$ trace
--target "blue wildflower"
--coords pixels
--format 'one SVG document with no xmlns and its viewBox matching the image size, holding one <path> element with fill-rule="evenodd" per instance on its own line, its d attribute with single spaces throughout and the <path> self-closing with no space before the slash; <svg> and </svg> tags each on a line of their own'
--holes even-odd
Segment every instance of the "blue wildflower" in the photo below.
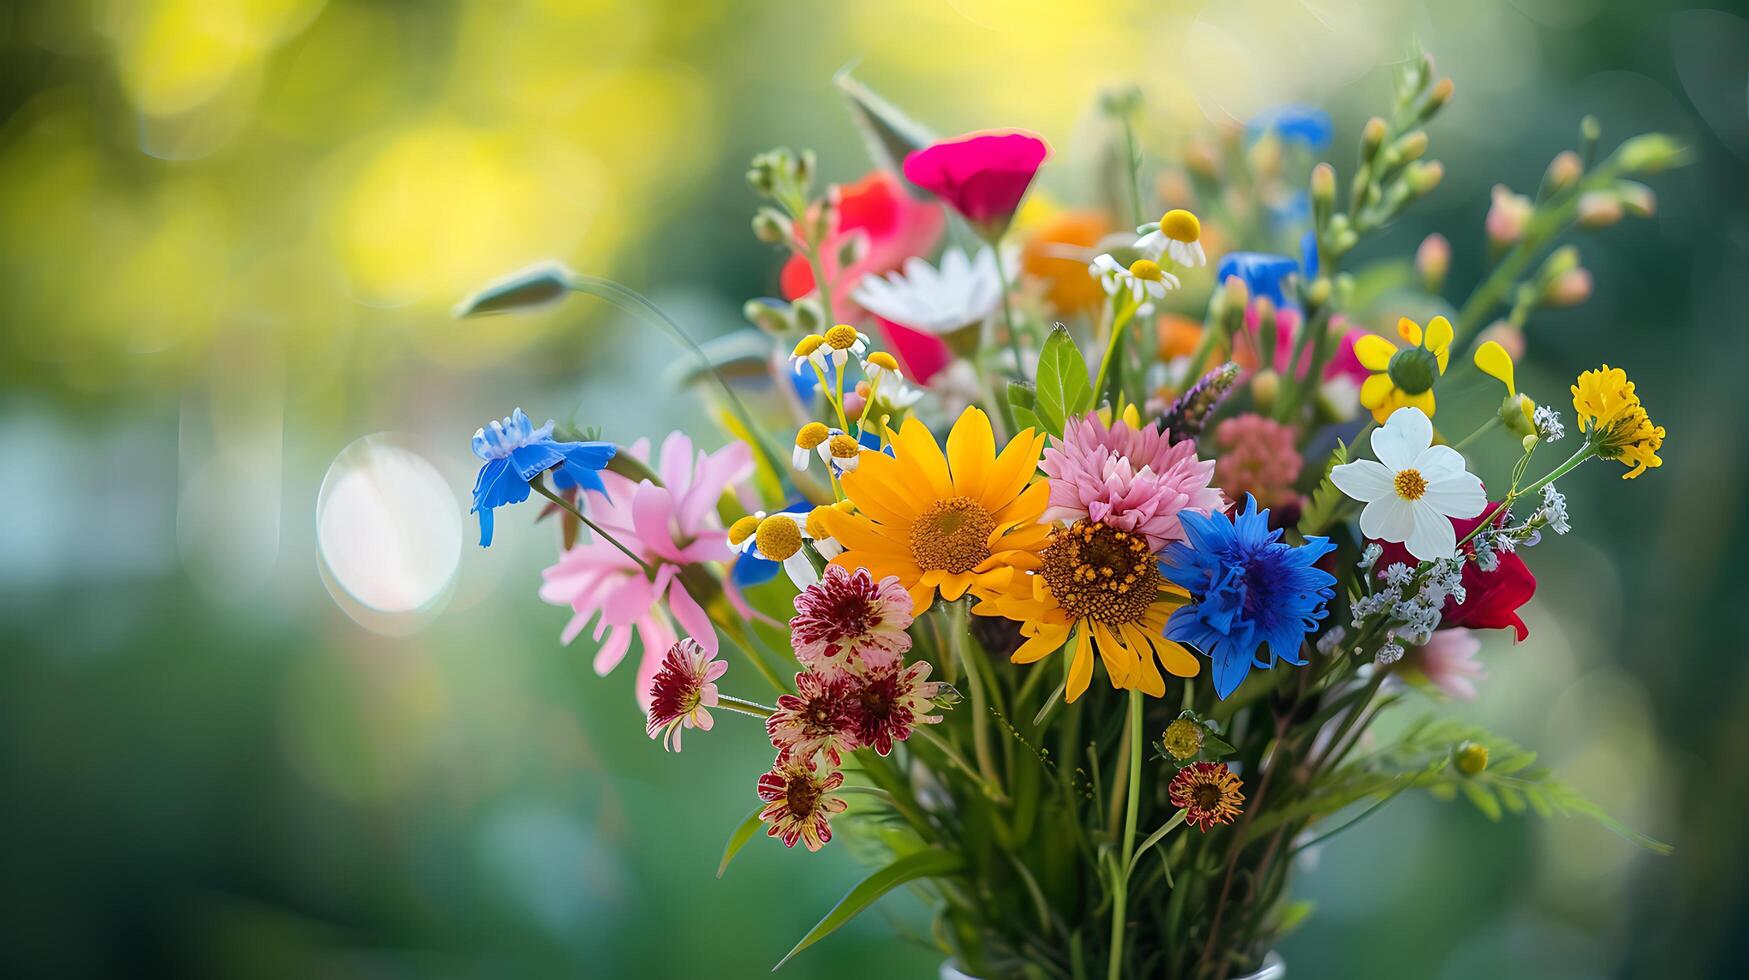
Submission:
<svg viewBox="0 0 1749 980">
<path fill-rule="evenodd" d="M 555 466 L 567 484 L 606 493 L 598 472 L 613 458 L 617 448 L 610 442 L 560 442 L 552 439 L 553 420 L 536 429 L 522 409 L 518 408 L 508 417 L 477 430 L 472 439 L 472 451 L 485 462 L 480 470 L 473 493 L 473 505 L 469 513 L 478 512 L 482 547 L 490 545 L 493 534 L 493 508 L 526 500 L 530 492 L 530 482 Z"/>
<path fill-rule="evenodd" d="M 1299 274 L 1300 264 L 1287 256 L 1256 252 L 1230 252 L 1223 257 L 1217 268 L 1216 281 L 1224 284 L 1228 278 L 1236 276 L 1244 283 L 1251 297 L 1267 297 L 1279 308 L 1289 305 L 1283 285 L 1288 276 Z"/>
<path fill-rule="evenodd" d="M 1194 601 L 1174 612 L 1164 631 L 1167 638 L 1195 647 L 1210 658 L 1216 692 L 1222 700 L 1237 688 L 1252 668 L 1269 669 L 1279 659 L 1298 666 L 1306 662 L 1299 652 L 1303 638 L 1326 614 L 1336 579 L 1312 564 L 1335 548 L 1325 537 L 1310 537 L 1298 548 L 1281 542 L 1282 530 L 1269 530 L 1267 509 L 1259 511 L 1254 497 L 1247 495 L 1246 508 L 1233 517 L 1184 511 L 1180 518 L 1189 543 L 1171 543 L 1162 554 L 1161 575 L 1192 593 Z"/>
<path fill-rule="evenodd" d="M 1286 104 L 1263 111 L 1248 121 L 1246 127 L 1247 141 L 1259 140 L 1265 133 L 1272 132 L 1285 143 L 1302 145 L 1314 153 L 1321 153 L 1330 145 L 1333 134 L 1333 125 L 1330 115 L 1322 109 L 1300 104 Z"/>
</svg>

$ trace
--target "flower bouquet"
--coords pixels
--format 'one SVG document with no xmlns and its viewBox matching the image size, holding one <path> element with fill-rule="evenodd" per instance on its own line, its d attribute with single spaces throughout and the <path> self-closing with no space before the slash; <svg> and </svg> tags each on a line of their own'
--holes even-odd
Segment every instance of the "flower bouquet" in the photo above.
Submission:
<svg viewBox="0 0 1749 980">
<path fill-rule="evenodd" d="M 541 494 L 563 545 L 539 595 L 572 611 L 564 643 L 593 625 L 596 671 L 608 675 L 638 646 L 635 691 L 651 737 L 678 752 L 684 732 L 769 742 L 769 771 L 747 773 L 747 819 L 729 833 L 722 866 L 759 836 L 815 851 L 846 835 L 878 866 L 778 962 L 816 944 L 885 893 L 909 885 L 931 905 L 945 973 L 983 977 L 1223 977 L 1256 972 L 1308 909 L 1288 898 L 1293 859 L 1410 790 L 1464 800 L 1487 813 L 1583 814 L 1654 850 L 1664 847 L 1619 825 L 1508 741 L 1427 708 L 1475 695 L 1481 630 L 1528 631 L 1517 611 L 1536 589 L 1526 551 L 1570 522 L 1558 479 L 1592 459 L 1625 465 L 1627 479 L 1659 466 L 1663 437 L 1621 368 L 1579 371 L 1569 416 L 1514 382 L 1514 359 L 1537 312 L 1582 303 L 1591 283 L 1566 235 L 1652 212 L 1653 192 L 1633 179 L 1681 162 L 1682 150 L 1660 134 L 1635 137 L 1602 155 L 1593 119 L 1528 197 L 1498 187 L 1488 217 L 1486 274 L 1459 305 L 1447 306 L 1447 241 L 1431 235 L 1409 260 L 1369 249 L 1377 232 L 1441 183 L 1426 131 L 1454 91 L 1419 55 L 1399 71 L 1390 114 L 1367 121 L 1345 181 L 1327 161 L 1332 124 L 1319 110 L 1292 106 L 1206 133 L 1157 139 L 1134 92 L 1101 101 L 1111 153 L 1086 209 L 1066 210 L 1029 191 L 1052 153 L 1041 137 L 1012 130 L 941 139 L 848 76 L 838 81 L 876 163 L 868 177 L 816 191 L 814 156 L 777 149 L 753 160 L 754 234 L 781 254 L 781 295 L 747 303 L 748 331 L 704 345 L 634 289 L 548 264 L 495 283 L 463 303 L 463 315 L 511 312 L 583 291 L 669 332 L 684 347 L 723 448 L 703 452 L 686 433 L 625 447 L 534 424 L 519 410 L 473 437 L 482 464 L 472 500 L 487 545 L 497 510 Z M 1478 464 L 1511 474 L 1484 487 Z"/>
</svg>

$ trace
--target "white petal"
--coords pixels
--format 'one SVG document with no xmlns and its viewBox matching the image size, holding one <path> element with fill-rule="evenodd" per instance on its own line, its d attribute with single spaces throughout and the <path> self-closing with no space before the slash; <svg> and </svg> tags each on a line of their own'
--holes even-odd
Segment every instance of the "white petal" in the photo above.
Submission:
<svg viewBox="0 0 1749 980">
<path fill-rule="evenodd" d="M 1410 535 L 1415 527 L 1413 510 L 1409 502 L 1393 494 L 1368 503 L 1361 513 L 1359 524 L 1363 535 L 1367 537 L 1392 542 L 1404 542 Z"/>
<path fill-rule="evenodd" d="M 1424 494 L 1420 499 L 1441 513 L 1450 517 L 1466 519 L 1480 516 L 1487 505 L 1486 493 L 1479 478 L 1466 472 L 1460 471 L 1454 474 L 1445 474 L 1436 479 L 1430 478 Z"/>
<path fill-rule="evenodd" d="M 1353 462 L 1338 465 L 1332 468 L 1330 477 L 1334 485 L 1346 495 L 1358 501 L 1369 502 L 1394 495 L 1393 480 L 1394 474 L 1381 463 L 1370 460 L 1358 460 Z"/>
<path fill-rule="evenodd" d="M 809 559 L 804 552 L 800 551 L 783 562 L 783 567 L 798 589 L 804 589 L 818 583 L 818 575 Z"/>
<path fill-rule="evenodd" d="M 1456 549 L 1456 539 L 1455 530 L 1450 520 L 1424 499 L 1411 502 L 1413 530 L 1404 542 L 1411 554 L 1419 560 L 1429 560 L 1452 557 Z"/>
<path fill-rule="evenodd" d="M 1433 445 L 1419 453 L 1409 465 L 1419 472 L 1431 483 L 1449 476 L 1465 472 L 1467 467 L 1466 461 L 1462 455 L 1450 446 L 1440 445 Z"/>
<path fill-rule="evenodd" d="M 1382 427 L 1375 431 L 1371 438 L 1372 447 L 1379 460 L 1394 471 L 1408 468 L 1417 456 L 1431 445 L 1432 437 L 1432 426 L 1427 416 L 1419 408 L 1405 407 L 1394 412 Z"/>
</svg>

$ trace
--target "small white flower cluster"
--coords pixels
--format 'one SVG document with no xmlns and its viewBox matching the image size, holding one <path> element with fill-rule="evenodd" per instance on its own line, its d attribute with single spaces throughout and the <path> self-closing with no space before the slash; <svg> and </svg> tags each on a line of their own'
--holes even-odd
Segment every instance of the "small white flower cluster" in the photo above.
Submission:
<svg viewBox="0 0 1749 980">
<path fill-rule="evenodd" d="M 1326 656 L 1333 655 L 1347 638 L 1347 628 L 1337 625 L 1332 627 L 1322 636 L 1316 642 L 1315 646 L 1318 653 Z"/>
<path fill-rule="evenodd" d="M 1534 409 L 1532 421 L 1537 431 L 1539 439 L 1545 442 L 1558 441 L 1564 437 L 1565 431 L 1558 411 L 1546 406 L 1541 406 Z"/>
<path fill-rule="evenodd" d="M 1403 645 L 1398 641 L 1396 631 L 1391 631 L 1386 634 L 1385 641 L 1375 656 L 1375 663 L 1381 666 L 1387 666 L 1401 660 L 1405 652 Z"/>
<path fill-rule="evenodd" d="M 1531 519 L 1531 523 L 1547 527 L 1560 536 L 1570 532 L 1566 499 L 1553 483 L 1544 486 L 1541 491 L 1542 505 Z"/>
<path fill-rule="evenodd" d="M 1462 582 L 1463 558 L 1452 557 L 1424 563 L 1418 568 L 1399 562 L 1386 566 L 1381 577 L 1384 586 L 1377 591 L 1357 598 L 1351 605 L 1352 626 L 1358 629 L 1369 619 L 1382 614 L 1393 624 L 1375 658 L 1380 665 L 1393 663 L 1403 655 L 1403 642 L 1415 645 L 1426 643 L 1441 623 L 1444 606 L 1449 598 L 1460 605 L 1468 598 Z M 1377 564 L 1378 556 L 1363 556 L 1363 565 Z"/>
<path fill-rule="evenodd" d="M 1382 556 L 1382 545 L 1376 542 L 1369 542 L 1362 553 L 1361 560 L 1357 563 L 1357 567 L 1370 571 Z"/>
</svg>

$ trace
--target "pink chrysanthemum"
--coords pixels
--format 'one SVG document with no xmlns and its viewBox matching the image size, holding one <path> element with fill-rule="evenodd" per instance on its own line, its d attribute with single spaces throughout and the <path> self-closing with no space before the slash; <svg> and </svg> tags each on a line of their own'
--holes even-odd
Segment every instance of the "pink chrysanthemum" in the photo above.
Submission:
<svg viewBox="0 0 1749 980">
<path fill-rule="evenodd" d="M 1452 698 L 1467 701 L 1473 701 L 1478 693 L 1474 682 L 1486 679 L 1486 670 L 1476 658 L 1482 644 L 1470 629 L 1453 628 L 1435 631 L 1428 642 L 1419 649 L 1417 656 L 1419 668 L 1429 682 Z"/>
<path fill-rule="evenodd" d="M 876 582 L 866 569 L 859 568 L 853 572 L 831 564 L 821 581 L 804 589 L 793 601 L 798 614 L 790 620 L 792 646 L 798 661 L 815 672 L 834 677 L 848 671 L 896 667 L 913 644 L 907 630 L 913 621 L 913 599 L 894 575 Z"/>
<path fill-rule="evenodd" d="M 794 760 L 809 761 L 822 753 L 831 765 L 840 765 L 842 753 L 857 749 L 860 744 L 851 723 L 850 674 L 831 677 L 812 671 L 803 671 L 795 677 L 797 694 L 778 697 L 777 709 L 766 721 L 768 736 L 778 751 L 778 764 Z"/>
<path fill-rule="evenodd" d="M 881 756 L 888 756 L 894 743 L 905 741 L 917 725 L 939 723 L 942 716 L 928 714 L 934 700 L 945 684 L 927 681 L 932 665 L 919 661 L 902 669 L 887 668 L 852 678 L 847 703 L 849 728 L 861 745 L 873 748 Z"/>
<path fill-rule="evenodd" d="M 718 705 L 718 689 L 715 682 L 726 670 L 728 665 L 691 638 L 684 638 L 669 649 L 652 680 L 647 711 L 647 732 L 651 738 L 661 737 L 665 749 L 678 752 L 681 747 L 681 729 L 696 728 L 705 731 L 711 730 L 714 721 L 707 709 Z"/>
<path fill-rule="evenodd" d="M 1297 447 L 1294 429 L 1255 413 L 1245 413 L 1220 422 L 1215 432 L 1215 443 L 1221 450 L 1215 470 L 1216 483 L 1231 499 L 1241 499 L 1249 492 L 1265 507 L 1278 507 L 1298 499 L 1292 487 L 1300 474 L 1303 463 Z"/>
<path fill-rule="evenodd" d="M 787 847 L 794 847 L 799 839 L 810 851 L 817 851 L 832 838 L 829 816 L 845 811 L 847 805 L 843 798 L 829 795 L 843 784 L 844 776 L 840 771 L 830 771 L 822 777 L 811 760 L 792 760 L 779 763 L 770 771 L 758 778 L 757 796 L 767 804 L 760 812 L 760 819 L 769 825 L 766 835 L 781 838 Z"/>
<path fill-rule="evenodd" d="M 662 483 L 636 482 L 607 470 L 600 474 L 607 492 L 590 500 L 590 518 L 654 570 L 650 576 L 611 542 L 597 538 L 568 549 L 553 566 L 543 570 L 542 600 L 571 607 L 574 614 L 560 637 L 567 645 L 597 616 L 594 638 L 602 641 L 593 664 L 598 674 L 606 675 L 625 658 L 635 631 L 644 649 L 635 687 L 641 706 L 648 708 L 650 684 L 666 653 L 678 638 L 670 616 L 708 652 L 717 651 L 716 631 L 708 617 L 680 576 L 686 565 L 728 561 L 733 557 L 714 507 L 726 489 L 752 474 L 749 446 L 739 441 L 714 453 L 695 452 L 691 440 L 677 431 L 665 439 L 656 469 Z M 649 461 L 649 443 L 641 440 L 627 451 L 641 461 Z"/>
<path fill-rule="evenodd" d="M 1044 452 L 1041 467 L 1050 478 L 1050 505 L 1044 515 L 1045 521 L 1086 519 L 1145 536 L 1152 551 L 1160 551 L 1168 542 L 1186 540 L 1178 516 L 1185 509 L 1205 513 L 1222 509 L 1226 504 L 1219 490 L 1209 487 L 1215 471 L 1215 461 L 1197 459 L 1195 443 L 1187 441 L 1172 445 L 1157 424 L 1136 429 L 1121 420 L 1108 427 L 1093 413 L 1069 422 L 1063 441 Z"/>
</svg>

